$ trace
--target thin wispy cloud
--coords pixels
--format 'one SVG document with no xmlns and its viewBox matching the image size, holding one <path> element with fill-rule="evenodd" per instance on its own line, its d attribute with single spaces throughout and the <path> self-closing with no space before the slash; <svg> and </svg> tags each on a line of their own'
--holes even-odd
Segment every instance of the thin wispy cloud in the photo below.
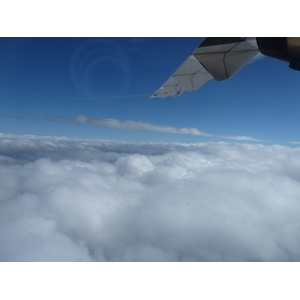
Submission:
<svg viewBox="0 0 300 300">
<path fill-rule="evenodd" d="M 27 120 L 28 120 L 28 119 L 24 117 L 14 116 L 9 116 L 5 117 L 1 115 L 0 114 L 0 119 L 16 120 L 18 121 Z"/>
<path fill-rule="evenodd" d="M 198 135 L 209 136 L 213 136 L 202 132 L 195 128 L 177 128 L 170 126 L 166 126 L 158 125 L 150 123 L 138 121 L 133 121 L 129 120 L 125 121 L 121 121 L 116 119 L 90 118 L 84 115 L 80 115 L 72 119 L 67 120 L 73 123 L 87 124 L 97 126 L 129 130 L 143 130 L 159 132 L 171 133 L 184 134 Z"/>
<path fill-rule="evenodd" d="M 79 115 L 73 118 L 69 118 L 60 116 L 47 115 L 45 118 L 35 119 L 26 118 L 22 117 L 16 117 L 10 116 L 8 117 L 0 116 L 3 119 L 18 120 L 22 121 L 26 120 L 33 121 L 44 121 L 54 123 L 61 123 L 65 122 L 75 124 L 86 124 L 94 126 L 126 130 L 134 130 L 132 131 L 142 130 L 156 132 L 177 134 L 192 135 L 211 137 L 218 138 L 234 140 L 242 141 L 265 142 L 264 140 L 260 140 L 252 137 L 246 136 L 215 135 L 207 133 L 196 128 L 188 128 L 186 127 L 178 128 L 171 126 L 167 126 L 155 124 L 147 122 L 128 120 L 122 121 L 122 120 L 107 118 L 91 118 L 85 115 Z"/>
<path fill-rule="evenodd" d="M 87 124 L 91 125 L 112 128 L 130 130 L 143 130 L 157 132 L 179 134 L 197 135 L 199 136 L 216 137 L 226 139 L 249 141 L 263 141 L 251 137 L 245 136 L 229 136 L 215 135 L 207 133 L 196 128 L 186 128 L 188 127 L 179 128 L 168 126 L 159 125 L 151 123 L 139 121 L 134 121 L 130 120 L 122 121 L 117 119 L 95 118 L 91 118 L 84 115 L 80 115 L 74 118 L 62 118 L 66 121 L 76 124 Z"/>
</svg>

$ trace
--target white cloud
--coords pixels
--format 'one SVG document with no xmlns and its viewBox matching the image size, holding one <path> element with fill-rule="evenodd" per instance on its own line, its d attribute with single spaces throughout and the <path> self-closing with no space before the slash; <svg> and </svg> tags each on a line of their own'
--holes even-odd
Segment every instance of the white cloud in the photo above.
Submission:
<svg viewBox="0 0 300 300">
<path fill-rule="evenodd" d="M 62 118 L 68 121 L 74 123 L 87 124 L 97 126 L 113 128 L 119 129 L 134 130 L 143 130 L 168 133 L 181 134 L 198 135 L 212 137 L 217 137 L 227 139 L 237 140 L 256 141 L 262 141 L 260 140 L 246 136 L 230 136 L 214 135 L 203 132 L 195 128 L 185 128 L 187 127 L 179 128 L 168 126 L 164 126 L 145 122 L 128 120 L 126 121 L 122 121 L 115 119 L 91 118 L 84 115 L 80 115 L 72 119 Z"/>
<path fill-rule="evenodd" d="M 0 135 L 0 229 L 0 261 L 299 261 L 300 235 L 300 177 L 298 173 L 300 162 L 300 148 L 292 148 L 275 145 L 269 146 L 247 144 L 211 143 L 188 144 L 172 143 L 140 143 L 105 141 L 26 136 Z"/>
<path fill-rule="evenodd" d="M 53 123 L 61 123 L 66 122 L 76 124 L 86 124 L 90 125 L 110 128 L 128 130 L 143 130 L 157 132 L 177 134 L 183 134 L 203 136 L 243 141 L 247 141 L 266 142 L 252 137 L 246 136 L 215 135 L 207 133 L 201 131 L 196 128 L 178 128 L 170 126 L 164 126 L 146 122 L 129 120 L 123 121 L 117 119 L 95 118 L 91 118 L 87 116 L 83 115 L 79 115 L 73 118 L 69 118 L 57 116 L 48 116 L 47 118 L 37 119 L 29 119 L 11 116 L 9 117 L 0 116 L 0 118 L 5 119 L 22 120 L 41 121 L 45 121 Z"/>
<path fill-rule="evenodd" d="M 88 124 L 90 125 L 106 127 L 119 129 L 134 130 L 145 130 L 159 132 L 186 134 L 199 135 L 210 136 L 212 135 L 202 132 L 195 128 L 181 128 L 181 129 L 169 126 L 163 126 L 144 122 L 127 120 L 128 121 L 121 121 L 116 119 L 112 119 L 90 118 L 84 115 L 80 115 L 72 119 L 69 120 L 73 123 Z"/>
</svg>

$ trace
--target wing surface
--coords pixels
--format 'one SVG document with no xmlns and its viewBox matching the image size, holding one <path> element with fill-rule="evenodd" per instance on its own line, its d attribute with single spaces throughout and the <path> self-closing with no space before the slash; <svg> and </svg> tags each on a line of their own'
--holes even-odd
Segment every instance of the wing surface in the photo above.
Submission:
<svg viewBox="0 0 300 300">
<path fill-rule="evenodd" d="M 253 58 L 255 55 L 259 53 L 257 44 L 255 38 L 229 38 L 221 37 L 219 38 L 206 38 L 192 53 L 171 76 L 150 98 L 157 97 L 164 98 L 168 96 L 176 97 L 180 95 L 185 91 L 195 91 L 212 78 L 219 81 L 221 80 L 225 80 L 231 77 Z"/>
<path fill-rule="evenodd" d="M 213 77 L 209 73 L 204 67 L 197 59 L 194 55 L 190 55 L 182 64 L 172 75 L 162 86 L 161 88 L 149 97 L 159 97 L 164 98 L 169 96 L 175 97 L 181 95 L 185 91 L 195 91 Z"/>
</svg>

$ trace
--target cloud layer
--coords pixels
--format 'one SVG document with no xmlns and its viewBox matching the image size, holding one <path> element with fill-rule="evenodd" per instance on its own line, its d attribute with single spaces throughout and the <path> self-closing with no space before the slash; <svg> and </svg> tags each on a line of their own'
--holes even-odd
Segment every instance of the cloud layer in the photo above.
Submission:
<svg viewBox="0 0 300 300">
<path fill-rule="evenodd" d="M 300 149 L 275 145 L 269 146 L 245 144 L 213 143 L 186 144 L 172 143 L 137 143 L 7 135 L 0 135 L 0 261 L 300 261 L 300 174 Z"/>
</svg>

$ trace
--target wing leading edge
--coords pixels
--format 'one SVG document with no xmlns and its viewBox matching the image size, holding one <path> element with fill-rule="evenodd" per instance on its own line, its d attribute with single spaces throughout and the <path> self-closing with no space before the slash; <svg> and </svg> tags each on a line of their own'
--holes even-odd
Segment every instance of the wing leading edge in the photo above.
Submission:
<svg viewBox="0 0 300 300">
<path fill-rule="evenodd" d="M 194 91 L 198 89 L 208 81 L 213 78 L 218 81 L 230 78 L 252 59 L 255 55 L 259 53 L 258 47 L 255 38 L 221 38 L 206 38 L 192 53 L 171 76 L 150 98 L 158 97 L 165 98 L 169 96 L 176 97 L 180 95 L 185 91 Z"/>
</svg>

